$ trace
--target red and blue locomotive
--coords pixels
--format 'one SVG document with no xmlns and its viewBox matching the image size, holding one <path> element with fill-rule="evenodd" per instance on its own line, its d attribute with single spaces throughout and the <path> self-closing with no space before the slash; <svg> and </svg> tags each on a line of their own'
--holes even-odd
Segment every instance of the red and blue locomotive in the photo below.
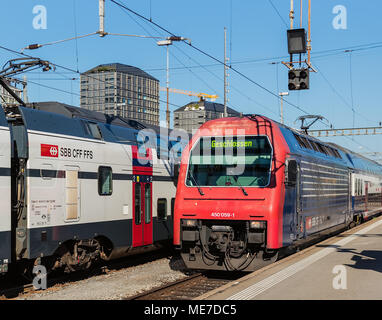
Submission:
<svg viewBox="0 0 382 320">
<path fill-rule="evenodd" d="M 382 211 L 382 166 L 335 144 L 326 143 L 262 116 L 253 115 L 240 117 L 219 119 L 207 122 L 198 130 L 183 153 L 179 173 L 174 216 L 174 244 L 180 249 L 183 260 L 189 269 L 238 270 L 250 271 L 276 260 L 280 249 L 306 242 L 312 238 L 344 228 L 361 220 Z"/>
</svg>

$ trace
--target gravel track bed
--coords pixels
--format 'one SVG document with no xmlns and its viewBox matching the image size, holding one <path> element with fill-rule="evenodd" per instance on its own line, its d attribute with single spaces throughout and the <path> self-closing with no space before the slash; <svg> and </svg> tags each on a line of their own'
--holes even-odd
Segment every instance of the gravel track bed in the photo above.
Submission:
<svg viewBox="0 0 382 320">
<path fill-rule="evenodd" d="M 62 284 L 58 284 L 43 291 L 35 291 L 27 294 L 21 295 L 16 299 L 21 300 L 120 300 L 168 283 L 187 277 L 183 271 L 182 262 L 179 258 L 168 259 L 170 258 L 165 258 L 139 265 L 118 270 L 114 270 L 83 280 Z"/>
</svg>

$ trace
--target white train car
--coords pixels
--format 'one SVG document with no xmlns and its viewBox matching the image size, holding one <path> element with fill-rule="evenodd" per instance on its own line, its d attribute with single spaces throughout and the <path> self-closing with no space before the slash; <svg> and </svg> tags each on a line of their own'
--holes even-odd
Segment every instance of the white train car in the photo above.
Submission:
<svg viewBox="0 0 382 320">
<path fill-rule="evenodd" d="M 11 260 L 11 144 L 10 131 L 2 108 L 0 111 L 0 273 L 4 273 L 7 272 L 8 264 Z"/>
<path fill-rule="evenodd" d="M 355 215 L 359 214 L 361 219 L 365 219 L 371 216 L 377 212 L 380 212 L 382 207 L 382 179 L 379 177 L 369 172 L 363 172 L 359 171 L 352 174 L 352 205 Z"/>
<path fill-rule="evenodd" d="M 60 106 L 48 103 L 36 107 L 39 109 L 19 107 L 20 113 L 18 120 L 12 122 L 13 141 L 16 151 L 13 161 L 15 163 L 14 188 L 13 192 L 17 195 L 13 203 L 15 208 L 13 261 L 36 259 L 51 268 L 63 268 L 67 271 L 83 269 L 100 259 L 108 260 L 145 249 L 151 249 L 170 241 L 172 237 L 172 214 L 176 188 L 173 179 L 173 164 L 166 158 L 158 159 L 159 153 L 169 153 L 168 145 L 160 150 L 153 147 L 141 148 L 137 139 L 139 129 L 146 127 L 138 122 L 109 116 L 69 106 Z M 161 137 L 158 128 L 150 127 L 151 131 L 157 139 L 167 141 L 166 137 Z"/>
</svg>

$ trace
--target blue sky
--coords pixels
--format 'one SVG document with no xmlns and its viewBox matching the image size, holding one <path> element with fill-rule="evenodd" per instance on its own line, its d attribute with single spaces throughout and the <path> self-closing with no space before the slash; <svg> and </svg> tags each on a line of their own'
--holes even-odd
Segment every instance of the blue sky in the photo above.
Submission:
<svg viewBox="0 0 382 320">
<path fill-rule="evenodd" d="M 320 72 L 311 74 L 310 90 L 290 92 L 286 100 L 311 114 L 322 114 L 335 128 L 351 127 L 353 123 L 352 105 L 355 110 L 355 126 L 360 127 L 377 125 L 382 119 L 382 109 L 380 104 L 382 39 L 380 35 L 382 3 L 377 0 L 362 1 L 348 0 L 312 0 L 312 63 Z M 287 60 L 286 25 L 288 21 L 290 0 L 271 0 L 283 18 L 276 13 L 269 0 L 212 0 L 208 1 L 142 0 L 136 1 L 117 0 L 176 34 L 191 39 L 194 45 L 222 61 L 224 53 L 224 27 L 228 28 L 228 49 L 233 67 L 275 94 L 287 90 L 287 68 L 279 62 Z M 3 33 L 0 45 L 18 51 L 30 43 L 46 43 L 98 31 L 98 0 L 70 0 L 64 1 L 42 0 L 2 0 L 1 7 L 3 14 L 0 22 Z M 109 36 L 102 38 L 96 35 L 91 37 L 40 48 L 26 53 L 72 69 L 78 69 L 82 72 L 102 63 L 118 62 L 136 66 L 158 78 L 164 88 L 166 77 L 166 50 L 156 45 L 156 40 L 138 38 Z M 223 67 L 185 44 L 175 43 L 170 49 L 170 87 L 219 95 L 218 103 L 223 101 Z M 27 74 L 30 84 L 28 88 L 30 101 L 55 100 L 79 106 L 79 75 L 57 68 L 55 72 L 44 73 L 35 70 Z M 230 70 L 229 105 L 242 113 L 259 113 L 279 121 L 279 102 L 277 98 Z M 106 0 L 106 32 L 168 37 L 168 34 Z M 350 138 L 334 138 L 330 140 L 361 153 L 379 151 L 380 136 L 360 137 Z M 347 30 L 338 30 L 333 27 L 333 7 L 343 5 L 347 10 Z M 36 15 L 32 11 L 36 5 L 43 5 L 47 10 L 47 29 L 34 30 L 32 22 Z M 298 127 L 299 123 L 294 121 L 303 113 L 295 107 L 284 103 L 284 117 L 288 125 Z M 173 110 L 195 99 L 179 94 L 170 94 L 170 100 Z M 328 54 L 328 50 L 361 46 L 379 42 L 374 48 L 363 47 L 350 53 L 339 50 Z M 20 57 L 0 49 L 0 61 L 4 64 L 10 59 Z M 295 26 L 299 25 L 299 0 L 295 0 L 296 12 Z M 304 25 L 307 29 L 307 0 L 303 0 L 304 10 Z M 162 121 L 165 117 L 165 102 L 160 104 Z M 161 100 L 166 101 L 165 93 L 161 92 Z M 66 92 L 46 88 L 40 85 L 56 88 Z M 324 124 L 318 124 L 315 128 L 325 128 Z"/>
</svg>

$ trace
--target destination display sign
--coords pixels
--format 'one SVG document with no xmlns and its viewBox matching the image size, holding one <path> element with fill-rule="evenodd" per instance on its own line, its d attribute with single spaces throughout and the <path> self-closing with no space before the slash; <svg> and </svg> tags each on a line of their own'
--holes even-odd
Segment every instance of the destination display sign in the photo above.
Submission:
<svg viewBox="0 0 382 320">
<path fill-rule="evenodd" d="M 211 143 L 211 147 L 214 148 L 218 148 L 241 147 L 252 147 L 253 145 L 253 141 L 239 141 L 231 139 L 230 140 L 220 141 L 212 140 Z"/>
</svg>

